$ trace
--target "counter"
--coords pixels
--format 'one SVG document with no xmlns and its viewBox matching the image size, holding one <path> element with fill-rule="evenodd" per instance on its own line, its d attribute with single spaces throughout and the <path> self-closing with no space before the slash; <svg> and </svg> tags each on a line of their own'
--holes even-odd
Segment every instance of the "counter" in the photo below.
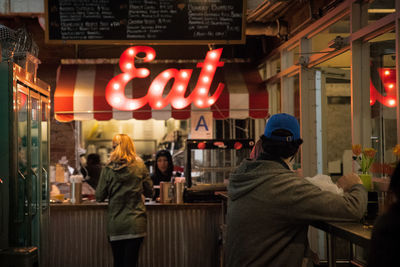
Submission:
<svg viewBox="0 0 400 267">
<path fill-rule="evenodd" d="M 148 220 L 148 234 L 141 248 L 139 262 L 140 266 L 164 267 L 207 266 L 219 266 L 220 259 L 220 226 L 222 218 L 221 203 L 201 203 L 167 204 L 152 203 L 146 204 Z M 107 240 L 106 229 L 106 221 L 107 203 L 86 202 L 81 204 L 71 204 L 67 203 L 50 205 L 50 249 L 45 253 L 49 256 L 46 266 L 59 266 L 112 267 L 112 254 L 110 246 Z"/>
<path fill-rule="evenodd" d="M 347 240 L 352 243 L 360 246 L 367 249 L 369 248 L 372 230 L 372 226 L 366 225 L 356 222 L 314 222 L 310 224 L 314 227 L 324 231 L 328 233 L 341 238 Z"/>
<path fill-rule="evenodd" d="M 360 223 L 356 222 L 326 222 L 320 221 L 311 223 L 311 226 L 326 232 L 327 246 L 327 258 L 329 267 L 336 267 L 336 258 L 335 243 L 337 237 L 341 238 L 350 242 L 350 254 L 349 261 L 354 263 L 355 259 L 355 245 L 362 247 L 367 253 L 369 249 L 372 230 L 372 225 L 364 225 Z M 362 266 L 357 260 L 357 266 Z"/>
</svg>

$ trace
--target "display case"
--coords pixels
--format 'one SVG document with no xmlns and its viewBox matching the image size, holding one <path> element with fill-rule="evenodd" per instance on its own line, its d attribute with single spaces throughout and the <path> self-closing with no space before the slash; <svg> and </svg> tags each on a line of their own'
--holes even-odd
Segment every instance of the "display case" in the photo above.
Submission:
<svg viewBox="0 0 400 267">
<path fill-rule="evenodd" d="M 31 251 L 33 247 L 36 254 L 43 258 L 42 250 L 47 244 L 49 224 L 49 180 L 48 176 L 49 166 L 50 102 L 50 86 L 36 78 L 36 68 L 31 72 L 10 60 L 0 62 L 0 96 L 2 100 L 0 107 L 0 126 L 2 130 L 0 136 L 1 159 L 0 164 L 0 187 L 1 209 L 0 240 L 1 260 L 16 258 L 13 248 L 17 248 L 21 251 Z M 27 56 L 26 61 L 30 60 L 34 56 Z M 45 266 L 42 260 L 40 266 Z"/>
<path fill-rule="evenodd" d="M 254 140 L 250 139 L 224 140 L 220 139 L 204 140 L 198 140 L 188 139 L 186 146 L 186 165 L 185 174 L 188 188 L 192 190 L 226 190 L 226 185 L 227 185 L 230 173 L 245 159 L 249 157 L 254 144 Z"/>
</svg>

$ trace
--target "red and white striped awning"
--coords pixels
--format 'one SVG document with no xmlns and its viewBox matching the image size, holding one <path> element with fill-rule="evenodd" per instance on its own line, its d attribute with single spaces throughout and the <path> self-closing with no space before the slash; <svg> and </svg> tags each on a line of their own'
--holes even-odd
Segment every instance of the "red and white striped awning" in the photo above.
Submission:
<svg viewBox="0 0 400 267">
<path fill-rule="evenodd" d="M 151 119 L 166 120 L 170 118 L 179 119 L 189 119 L 192 112 L 211 110 L 215 119 L 236 118 L 242 119 L 247 118 L 266 118 L 268 114 L 268 93 L 256 68 L 249 63 L 225 63 L 224 67 L 219 67 L 216 72 L 209 93 L 213 94 L 220 82 L 225 84 L 224 91 L 213 106 L 207 109 L 199 109 L 192 104 L 184 109 L 174 109 L 170 105 L 160 110 L 154 110 L 147 104 L 139 110 L 131 111 L 124 111 L 116 110 L 107 103 L 105 96 L 105 89 L 108 82 L 120 72 L 118 64 L 64 64 L 59 67 L 56 90 L 54 96 L 54 105 L 55 117 L 58 121 L 65 122 L 76 120 L 107 120 L 114 119 L 118 120 L 135 119 L 144 120 Z M 125 89 L 126 97 L 138 98 L 146 95 L 152 80 L 162 71 L 170 68 L 183 69 L 194 69 L 186 92 L 187 96 L 195 87 L 200 71 L 196 64 L 160 63 L 142 65 L 150 70 L 150 76 L 144 79 L 140 78 L 132 80 Z M 167 84 L 164 94 L 168 94 L 173 81 Z"/>
</svg>

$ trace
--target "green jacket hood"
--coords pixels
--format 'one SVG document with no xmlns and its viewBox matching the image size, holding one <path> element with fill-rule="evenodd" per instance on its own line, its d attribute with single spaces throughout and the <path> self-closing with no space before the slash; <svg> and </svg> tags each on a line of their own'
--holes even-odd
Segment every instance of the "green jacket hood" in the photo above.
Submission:
<svg viewBox="0 0 400 267">
<path fill-rule="evenodd" d="M 245 159 L 239 166 L 230 176 L 229 183 L 228 187 L 229 197 L 233 200 L 237 199 L 245 195 L 250 192 L 257 187 L 272 178 L 280 174 L 289 173 L 293 173 L 288 169 L 282 168 L 281 163 L 273 161 L 263 160 L 256 160 L 256 161 Z M 270 170 L 267 174 L 265 171 L 266 168 Z"/>
<path fill-rule="evenodd" d="M 129 164 L 125 159 L 121 159 L 121 160 L 113 162 L 109 162 L 106 166 L 108 168 L 116 172 L 118 175 L 115 176 L 116 179 L 121 182 L 131 179 L 131 171 L 129 171 L 129 169 L 137 167 L 142 161 L 137 159 L 135 162 Z"/>
</svg>

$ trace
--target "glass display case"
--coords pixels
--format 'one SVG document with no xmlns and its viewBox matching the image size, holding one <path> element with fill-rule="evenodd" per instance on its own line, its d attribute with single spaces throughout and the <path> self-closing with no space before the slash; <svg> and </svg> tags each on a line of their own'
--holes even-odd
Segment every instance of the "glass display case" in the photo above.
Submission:
<svg viewBox="0 0 400 267">
<path fill-rule="evenodd" d="M 0 124 L 2 131 L 0 140 L 0 146 L 2 153 L 0 164 L 0 204 L 1 208 L 0 237 L 0 249 L 2 253 L 1 259 L 15 259 L 12 248 L 35 248 L 42 260 L 38 260 L 43 267 L 45 257 L 41 252 L 47 244 L 49 224 L 49 180 L 48 176 L 49 164 L 50 114 L 50 86 L 37 78 L 36 73 L 28 71 L 11 60 L 0 62 L 0 94 L 2 101 L 0 109 Z"/>
<path fill-rule="evenodd" d="M 185 174 L 188 188 L 200 190 L 202 189 L 211 190 L 226 190 L 226 185 L 227 185 L 230 173 L 245 159 L 249 157 L 254 144 L 254 140 L 250 139 L 224 140 L 215 139 L 207 140 L 195 140 L 187 140 L 186 149 L 186 165 Z"/>
</svg>

